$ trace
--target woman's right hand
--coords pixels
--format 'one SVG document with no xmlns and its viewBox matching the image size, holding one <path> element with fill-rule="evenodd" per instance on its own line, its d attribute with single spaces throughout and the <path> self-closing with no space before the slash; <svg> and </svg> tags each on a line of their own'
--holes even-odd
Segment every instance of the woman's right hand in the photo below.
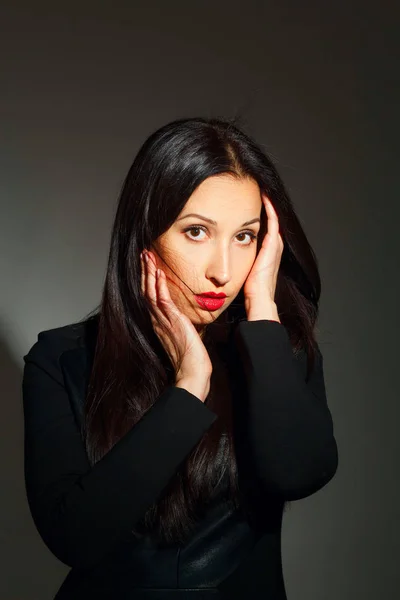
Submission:
<svg viewBox="0 0 400 600">
<path fill-rule="evenodd" d="M 142 292 L 150 303 L 150 313 L 154 329 L 169 357 L 175 370 L 177 384 L 190 382 L 191 389 L 202 390 L 201 394 L 203 402 L 209 393 L 212 364 L 207 351 L 197 331 L 189 318 L 180 311 L 172 300 L 169 291 L 164 271 L 160 269 L 160 276 L 156 276 L 156 262 L 151 253 L 145 250 L 141 255 L 141 282 Z"/>
</svg>

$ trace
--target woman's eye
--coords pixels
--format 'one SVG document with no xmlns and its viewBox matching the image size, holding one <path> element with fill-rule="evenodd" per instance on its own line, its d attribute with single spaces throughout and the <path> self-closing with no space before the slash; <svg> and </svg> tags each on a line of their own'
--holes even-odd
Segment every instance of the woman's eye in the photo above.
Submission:
<svg viewBox="0 0 400 600">
<path fill-rule="evenodd" d="M 258 236 L 252 231 L 247 230 L 249 231 L 240 232 L 236 237 L 245 236 L 249 236 L 250 240 L 250 242 L 246 244 L 242 243 L 238 244 L 244 246 L 248 246 L 255 242 Z M 184 233 L 190 232 L 194 231 L 197 232 L 201 231 L 206 232 L 206 228 L 201 226 L 192 226 L 185 229 L 184 228 Z M 195 234 L 196 235 L 190 234 L 194 237 L 187 236 L 191 241 L 195 241 L 204 239 Z"/>
<path fill-rule="evenodd" d="M 247 231 L 239 233 L 237 237 L 242 236 L 246 236 L 246 235 L 250 237 L 250 240 L 249 244 L 240 244 L 243 245 L 249 245 L 255 241 L 257 241 L 256 240 L 258 236 L 251 231 Z"/>
<path fill-rule="evenodd" d="M 192 226 L 192 227 L 187 228 L 183 231 L 186 233 L 186 232 L 190 232 L 195 231 L 195 232 L 202 231 L 204 232 L 205 230 L 201 227 L 196 226 Z M 197 239 L 199 239 L 199 236 L 197 235 L 193 236 Z M 189 239 L 192 239 L 190 236 Z"/>
</svg>

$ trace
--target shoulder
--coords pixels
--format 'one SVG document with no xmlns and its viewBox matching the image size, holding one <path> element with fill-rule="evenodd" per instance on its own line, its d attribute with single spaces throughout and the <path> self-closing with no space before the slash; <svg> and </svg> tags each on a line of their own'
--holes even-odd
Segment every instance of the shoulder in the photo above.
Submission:
<svg viewBox="0 0 400 600">
<path fill-rule="evenodd" d="M 54 328 L 41 331 L 37 334 L 37 340 L 28 351 L 26 355 L 22 358 L 31 358 L 39 356 L 44 352 L 48 352 L 50 350 L 56 354 L 77 346 L 84 330 L 84 322 L 73 323 Z"/>
<path fill-rule="evenodd" d="M 93 321 L 93 317 L 84 321 L 76 322 L 45 330 L 40 331 L 37 335 L 37 339 L 27 352 L 23 357 L 26 366 L 33 364 L 45 371 L 55 379 L 61 382 L 62 378 L 59 364 L 59 360 L 62 354 L 68 350 L 74 349 L 85 346 L 86 335 L 89 324 Z"/>
</svg>

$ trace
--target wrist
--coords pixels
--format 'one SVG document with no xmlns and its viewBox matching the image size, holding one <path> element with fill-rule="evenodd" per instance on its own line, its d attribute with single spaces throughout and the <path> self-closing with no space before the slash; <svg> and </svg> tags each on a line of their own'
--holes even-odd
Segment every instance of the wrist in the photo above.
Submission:
<svg viewBox="0 0 400 600">
<path fill-rule="evenodd" d="M 204 379 L 194 378 L 186 377 L 176 381 L 175 386 L 176 387 L 185 389 L 193 395 L 199 398 L 203 402 L 204 402 L 209 392 L 210 388 L 210 378 Z"/>
<path fill-rule="evenodd" d="M 247 321 L 267 320 L 271 320 L 276 321 L 280 323 L 281 322 L 279 317 L 278 310 L 277 306 L 275 302 L 269 302 L 268 305 L 264 305 L 263 307 L 250 307 L 247 312 Z"/>
</svg>

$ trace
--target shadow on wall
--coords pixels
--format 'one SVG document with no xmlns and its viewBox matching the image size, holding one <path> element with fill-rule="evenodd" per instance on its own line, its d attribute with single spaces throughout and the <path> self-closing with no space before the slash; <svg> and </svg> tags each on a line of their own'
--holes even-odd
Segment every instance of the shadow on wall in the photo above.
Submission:
<svg viewBox="0 0 400 600">
<path fill-rule="evenodd" d="M 55 558 L 43 543 L 36 529 L 30 513 L 25 491 L 24 470 L 24 431 L 22 393 L 22 368 L 12 355 L 4 334 L 0 334 L 0 376 L 2 409 L 0 421 L 1 425 L 0 436 L 1 471 L 0 535 L 2 551 L 0 585 L 0 598 L 7 600 L 28 600 L 27 591 L 29 589 L 29 600 L 52 600 L 66 575 L 70 569 Z M 24 354 L 28 352 L 29 348 L 25 349 Z"/>
</svg>

